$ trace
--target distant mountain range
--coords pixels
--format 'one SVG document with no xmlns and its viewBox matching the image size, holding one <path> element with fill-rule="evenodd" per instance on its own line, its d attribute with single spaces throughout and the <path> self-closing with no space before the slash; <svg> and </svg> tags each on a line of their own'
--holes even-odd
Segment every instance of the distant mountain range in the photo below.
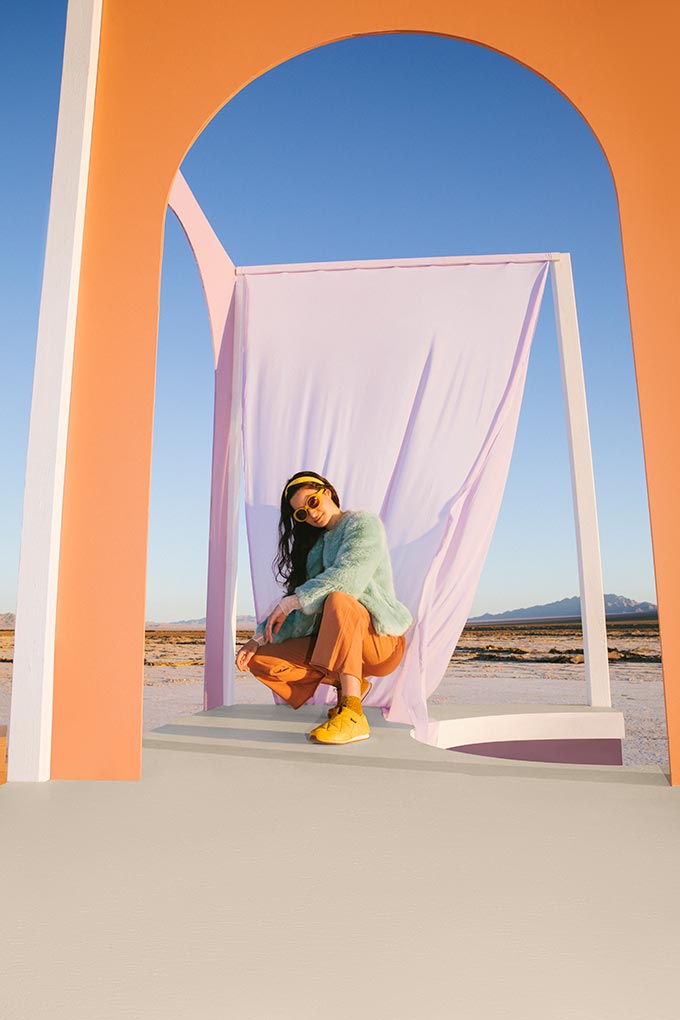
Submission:
<svg viewBox="0 0 680 1020">
<path fill-rule="evenodd" d="M 546 619 L 558 619 L 568 617 L 579 617 L 581 613 L 581 602 L 580 597 L 576 596 L 547 604 L 530 606 L 497 614 L 486 614 L 468 619 L 467 623 L 494 622 Z M 649 602 L 639 602 L 625 597 L 612 594 L 604 594 L 605 616 L 653 614 L 657 612 L 657 606 Z"/>
<path fill-rule="evenodd" d="M 206 624 L 206 617 L 198 619 L 173 621 L 169 622 L 161 622 L 145 621 L 145 630 L 195 630 L 204 629 Z M 0 630 L 13 630 L 15 626 L 15 613 L 0 614 Z M 255 616 L 243 615 L 237 617 L 237 629 L 254 629 L 256 622 Z"/>
<path fill-rule="evenodd" d="M 179 629 L 196 630 L 206 627 L 206 617 L 198 619 L 175 621 L 168 623 L 145 621 L 145 627 L 148 631 L 156 629 L 165 630 Z M 240 627 L 239 621 L 242 617 L 237 617 L 237 629 Z M 247 616 L 242 619 L 252 619 Z"/>
<path fill-rule="evenodd" d="M 147 621 L 144 626 L 148 630 L 198 629 L 205 628 L 206 622 L 206 617 L 194 620 L 174 621 L 170 623 L 154 622 Z M 257 621 L 255 615 L 238 615 L 236 622 L 237 630 L 254 630 Z"/>
<path fill-rule="evenodd" d="M 486 614 L 468 619 L 467 623 L 477 623 L 568 618 L 580 616 L 580 597 L 576 596 L 547 604 L 530 606 L 497 614 Z M 613 594 L 604 594 L 605 616 L 656 614 L 657 606 L 649 602 L 640 602 Z M 165 623 L 148 621 L 144 624 L 147 630 L 197 630 L 205 628 L 206 617 L 198 619 L 174 621 Z M 238 630 L 254 629 L 257 618 L 253 615 L 238 615 L 236 623 Z M 0 630 L 15 629 L 15 615 L 11 613 L 0 614 Z"/>
</svg>

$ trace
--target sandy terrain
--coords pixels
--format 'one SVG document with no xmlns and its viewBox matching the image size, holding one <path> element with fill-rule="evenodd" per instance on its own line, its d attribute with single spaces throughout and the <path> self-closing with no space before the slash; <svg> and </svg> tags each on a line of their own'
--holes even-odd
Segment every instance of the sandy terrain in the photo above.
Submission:
<svg viewBox="0 0 680 1020">
<path fill-rule="evenodd" d="M 581 628 L 570 624 L 525 625 L 469 627 L 464 630 L 443 681 L 429 702 L 438 704 L 467 703 L 587 704 Z M 668 758 L 658 625 L 646 621 L 641 623 L 607 624 L 613 707 L 623 712 L 626 728 L 623 752 L 624 765 L 657 765 L 668 770 Z M 144 730 L 152 729 L 176 717 L 202 710 L 204 631 L 148 632 L 145 650 Z M 9 722 L 10 708 L 13 631 L 0 632 L 0 724 Z M 249 673 L 236 673 L 236 700 L 240 703 L 271 703 L 271 693 Z M 245 640 L 248 634 L 239 632 L 239 638 Z"/>
</svg>

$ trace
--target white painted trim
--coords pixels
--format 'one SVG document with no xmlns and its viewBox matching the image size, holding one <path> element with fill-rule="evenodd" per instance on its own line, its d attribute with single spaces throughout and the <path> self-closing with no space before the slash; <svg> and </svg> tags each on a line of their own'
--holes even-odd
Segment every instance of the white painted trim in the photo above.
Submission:
<svg viewBox="0 0 680 1020">
<path fill-rule="evenodd" d="M 625 735 L 625 724 L 623 714 L 616 711 L 603 711 L 596 709 L 584 709 L 580 711 L 564 711 L 557 708 L 546 711 L 494 713 L 443 720 L 439 721 L 433 745 L 442 748 L 454 748 L 465 744 L 520 740 L 563 739 L 623 739 Z"/>
<path fill-rule="evenodd" d="M 67 438 L 77 310 L 103 0 L 68 0 L 62 76 L 36 350 L 25 481 L 18 586 L 7 780 L 12 781 L 47 781 L 50 777 L 56 610 Z"/>
<path fill-rule="evenodd" d="M 237 275 L 248 275 L 326 271 L 338 271 L 358 269 L 405 268 L 458 265 L 495 264 L 545 262 L 550 262 L 561 259 L 560 253 L 521 253 L 505 255 L 462 256 L 449 256 L 445 257 L 363 260 L 340 262 L 327 262 L 292 264 L 279 264 L 236 267 Z"/>
<path fill-rule="evenodd" d="M 594 706 L 611 707 L 611 698 L 602 572 L 594 480 L 585 387 L 571 261 L 569 253 L 561 253 L 559 259 L 550 262 L 568 441 L 576 538 L 588 703 Z"/>
</svg>

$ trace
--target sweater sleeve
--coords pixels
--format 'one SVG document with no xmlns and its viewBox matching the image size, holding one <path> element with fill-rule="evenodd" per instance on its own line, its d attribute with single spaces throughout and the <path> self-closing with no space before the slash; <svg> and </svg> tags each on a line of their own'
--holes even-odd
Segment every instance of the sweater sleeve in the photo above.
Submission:
<svg viewBox="0 0 680 1020">
<path fill-rule="evenodd" d="M 271 643 L 277 644 L 294 635 L 296 618 L 301 615 L 299 610 L 292 610 L 284 620 L 278 631 L 273 633 Z M 259 645 L 266 643 L 265 632 L 264 634 L 267 618 L 257 625 L 253 638 Z"/>
<path fill-rule="evenodd" d="M 289 631 L 295 631 L 296 618 L 302 616 L 302 607 L 292 610 L 284 620 L 278 632 L 272 635 L 272 643 L 279 643 L 284 640 L 289 636 Z M 311 567 L 315 567 L 317 559 L 321 563 L 322 540 L 318 540 L 309 550 L 307 556 L 307 572 L 309 573 Z M 253 639 L 260 645 L 266 643 L 265 630 L 268 617 L 266 617 L 256 625 L 253 635 Z"/>
<path fill-rule="evenodd" d="M 266 623 L 266 619 L 257 624 L 253 634 L 253 640 L 257 641 L 260 644 L 264 643 L 265 641 L 264 631 Z"/>
<path fill-rule="evenodd" d="M 364 592 L 382 558 L 387 544 L 384 526 L 377 514 L 362 512 L 348 521 L 333 564 L 314 577 L 294 589 L 300 601 L 302 612 L 309 615 L 321 611 L 326 596 L 332 591 L 343 591 L 356 597 Z"/>
</svg>

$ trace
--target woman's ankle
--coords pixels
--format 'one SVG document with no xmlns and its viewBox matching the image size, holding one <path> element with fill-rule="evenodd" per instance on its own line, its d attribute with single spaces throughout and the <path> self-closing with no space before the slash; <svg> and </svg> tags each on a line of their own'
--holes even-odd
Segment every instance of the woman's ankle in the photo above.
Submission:
<svg viewBox="0 0 680 1020">
<path fill-rule="evenodd" d="M 360 697 L 347 696 L 343 701 L 343 708 L 346 708 L 352 711 L 358 715 L 363 715 L 363 709 Z"/>
<path fill-rule="evenodd" d="M 343 697 L 356 697 L 360 699 L 361 695 L 361 681 L 359 677 L 346 673 L 340 673 L 341 689 Z"/>
</svg>

